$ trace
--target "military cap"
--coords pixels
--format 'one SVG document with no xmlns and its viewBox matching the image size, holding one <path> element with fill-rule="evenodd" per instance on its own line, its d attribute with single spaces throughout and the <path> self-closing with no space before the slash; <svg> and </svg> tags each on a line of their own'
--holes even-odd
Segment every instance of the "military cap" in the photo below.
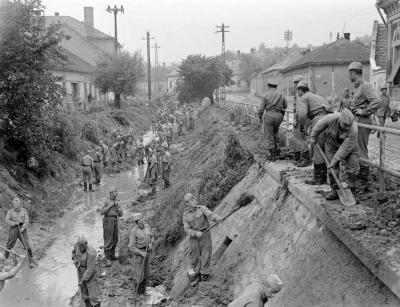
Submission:
<svg viewBox="0 0 400 307">
<path fill-rule="evenodd" d="M 83 236 L 82 236 L 78 238 L 77 243 L 79 245 L 87 245 L 87 239 Z"/>
<path fill-rule="evenodd" d="M 387 85 L 385 84 L 381 86 L 380 90 L 382 90 L 387 89 Z"/>
<path fill-rule="evenodd" d="M 297 88 L 302 88 L 309 89 L 309 86 L 307 82 L 305 81 L 300 81 L 297 86 Z"/>
<path fill-rule="evenodd" d="M 163 142 L 161 145 L 162 147 L 167 149 L 168 147 L 168 143 L 167 142 Z"/>
<path fill-rule="evenodd" d="M 298 75 L 294 77 L 293 80 L 294 83 L 297 83 L 303 80 L 303 76 L 299 75 Z"/>
<path fill-rule="evenodd" d="M 267 80 L 267 84 L 273 86 L 278 86 L 279 82 L 277 79 L 273 78 Z"/>
<path fill-rule="evenodd" d="M 267 282 L 272 291 L 275 293 L 279 292 L 283 287 L 283 283 L 279 276 L 275 274 L 272 274 L 267 278 Z"/>
<path fill-rule="evenodd" d="M 358 62 L 352 62 L 349 66 L 348 68 L 349 72 L 351 70 L 361 70 L 362 72 L 362 63 Z"/>
</svg>

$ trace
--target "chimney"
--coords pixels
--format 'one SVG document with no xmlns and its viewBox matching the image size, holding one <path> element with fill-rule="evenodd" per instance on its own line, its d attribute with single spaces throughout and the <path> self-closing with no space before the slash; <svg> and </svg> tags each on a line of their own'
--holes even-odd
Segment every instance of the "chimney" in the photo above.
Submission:
<svg viewBox="0 0 400 307">
<path fill-rule="evenodd" d="M 344 33 L 344 37 L 345 39 L 350 40 L 350 33 Z"/>
<path fill-rule="evenodd" d="M 55 16 L 59 16 L 59 12 L 55 12 Z"/>
<path fill-rule="evenodd" d="M 94 22 L 93 7 L 84 7 L 84 24 L 88 26 L 89 27 L 93 28 L 94 26 Z"/>
</svg>

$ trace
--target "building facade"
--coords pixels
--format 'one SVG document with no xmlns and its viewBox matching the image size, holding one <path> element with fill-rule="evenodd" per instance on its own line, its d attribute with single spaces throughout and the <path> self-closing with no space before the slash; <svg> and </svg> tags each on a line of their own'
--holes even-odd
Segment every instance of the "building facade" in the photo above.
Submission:
<svg viewBox="0 0 400 307">
<path fill-rule="evenodd" d="M 64 33 L 65 37 L 61 42 L 62 51 L 68 60 L 66 65 L 57 67 L 53 72 L 58 83 L 63 86 L 65 95 L 63 101 L 64 108 L 68 111 L 74 111 L 88 108 L 91 104 L 96 105 L 106 104 L 113 100 L 113 94 L 109 93 L 105 95 L 101 94 L 99 90 L 94 84 L 94 74 L 97 64 L 106 54 L 111 55 L 116 51 L 114 38 L 94 28 L 93 7 L 84 7 L 84 23 L 70 16 L 61 16 L 57 13 L 53 16 L 46 16 L 45 21 L 47 26 L 60 24 L 60 31 Z M 93 96 L 93 100 L 88 98 Z"/>
<path fill-rule="evenodd" d="M 242 62 L 240 59 L 234 59 L 234 60 L 226 62 L 226 64 L 233 72 L 231 79 L 233 81 L 231 85 L 226 87 L 227 94 L 228 93 L 245 92 L 249 92 L 248 80 L 244 80 L 242 74 L 241 68 Z"/>
<path fill-rule="evenodd" d="M 369 80 L 370 76 L 370 49 L 362 44 L 350 41 L 350 35 L 346 33 L 346 38 L 341 38 L 331 44 L 327 44 L 317 48 L 308 53 L 302 58 L 282 70 L 281 69 L 283 90 L 288 96 L 294 94 L 293 81 L 294 77 L 300 75 L 309 83 L 311 91 L 317 93 L 331 101 L 338 100 L 342 95 L 345 88 L 353 89 L 354 86 L 349 79 L 348 67 L 351 62 L 355 61 L 363 63 L 363 75 L 365 79 Z"/>
</svg>

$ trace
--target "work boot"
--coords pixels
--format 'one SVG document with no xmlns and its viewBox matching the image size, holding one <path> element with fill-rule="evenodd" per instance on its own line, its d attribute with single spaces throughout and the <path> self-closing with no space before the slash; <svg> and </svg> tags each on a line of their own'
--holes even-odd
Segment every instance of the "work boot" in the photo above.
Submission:
<svg viewBox="0 0 400 307">
<path fill-rule="evenodd" d="M 305 167 L 311 165 L 311 162 L 310 155 L 309 151 L 306 151 L 301 153 L 301 157 L 300 161 L 295 165 L 298 167 Z"/>
<path fill-rule="evenodd" d="M 266 157 L 268 158 L 266 159 L 272 162 L 276 161 L 276 153 L 275 149 L 270 149 L 268 152 Z"/>
<path fill-rule="evenodd" d="M 85 300 L 84 301 L 85 307 L 92 307 L 92 305 L 89 299 Z"/>
<path fill-rule="evenodd" d="M 337 190 L 332 189 L 325 197 L 326 200 L 331 201 L 339 199 L 339 196 Z"/>
<path fill-rule="evenodd" d="M 92 186 L 92 184 L 89 184 L 89 190 L 90 192 L 94 192 Z"/>
<path fill-rule="evenodd" d="M 84 191 L 87 192 L 87 183 L 84 183 Z"/>
<path fill-rule="evenodd" d="M 360 166 L 360 170 L 358 174 L 359 183 L 360 185 L 360 192 L 365 192 L 367 193 L 371 192 L 369 177 L 369 166 L 361 165 Z"/>
<path fill-rule="evenodd" d="M 294 159 L 295 163 L 299 162 L 301 158 L 301 152 L 299 151 L 295 151 L 294 154 Z"/>
<path fill-rule="evenodd" d="M 311 185 L 321 185 L 326 183 L 326 179 L 327 179 L 326 175 L 327 169 L 325 164 L 314 164 L 313 173 L 313 179 L 309 179 L 305 180 L 305 183 Z"/>
</svg>

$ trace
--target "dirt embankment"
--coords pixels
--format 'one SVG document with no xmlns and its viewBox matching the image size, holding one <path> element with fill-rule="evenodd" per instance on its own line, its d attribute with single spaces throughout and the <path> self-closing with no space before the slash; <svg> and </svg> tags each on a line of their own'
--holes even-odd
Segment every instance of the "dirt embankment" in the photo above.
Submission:
<svg viewBox="0 0 400 307">
<path fill-rule="evenodd" d="M 150 129 L 154 109 L 143 102 L 133 106 L 128 106 L 120 110 L 113 109 L 108 107 L 94 112 L 63 114 L 66 119 L 68 135 L 64 135 L 66 144 L 70 150 L 65 150 L 65 155 L 55 151 L 51 162 L 53 167 L 50 176 L 46 178 L 38 178 L 25 165 L 13 164 L 8 160 L 8 153 L 3 150 L 0 156 L 0 221 L 0 241 L 4 243 L 7 237 L 8 227 L 5 223 L 5 215 L 12 206 L 12 199 L 16 196 L 20 197 L 28 211 L 32 223 L 29 231 L 31 243 L 36 258 L 40 258 L 45 247 L 51 243 L 48 234 L 52 226 L 69 208 L 69 195 L 76 186 L 78 177 L 80 173 L 80 158 L 86 149 L 94 148 L 102 138 L 110 146 L 113 131 L 123 132 L 132 130 L 136 136 Z M 119 171 L 130 166 L 126 162 L 112 168 L 110 171 Z M 20 243 L 17 243 L 16 248 L 21 249 Z"/>
</svg>

